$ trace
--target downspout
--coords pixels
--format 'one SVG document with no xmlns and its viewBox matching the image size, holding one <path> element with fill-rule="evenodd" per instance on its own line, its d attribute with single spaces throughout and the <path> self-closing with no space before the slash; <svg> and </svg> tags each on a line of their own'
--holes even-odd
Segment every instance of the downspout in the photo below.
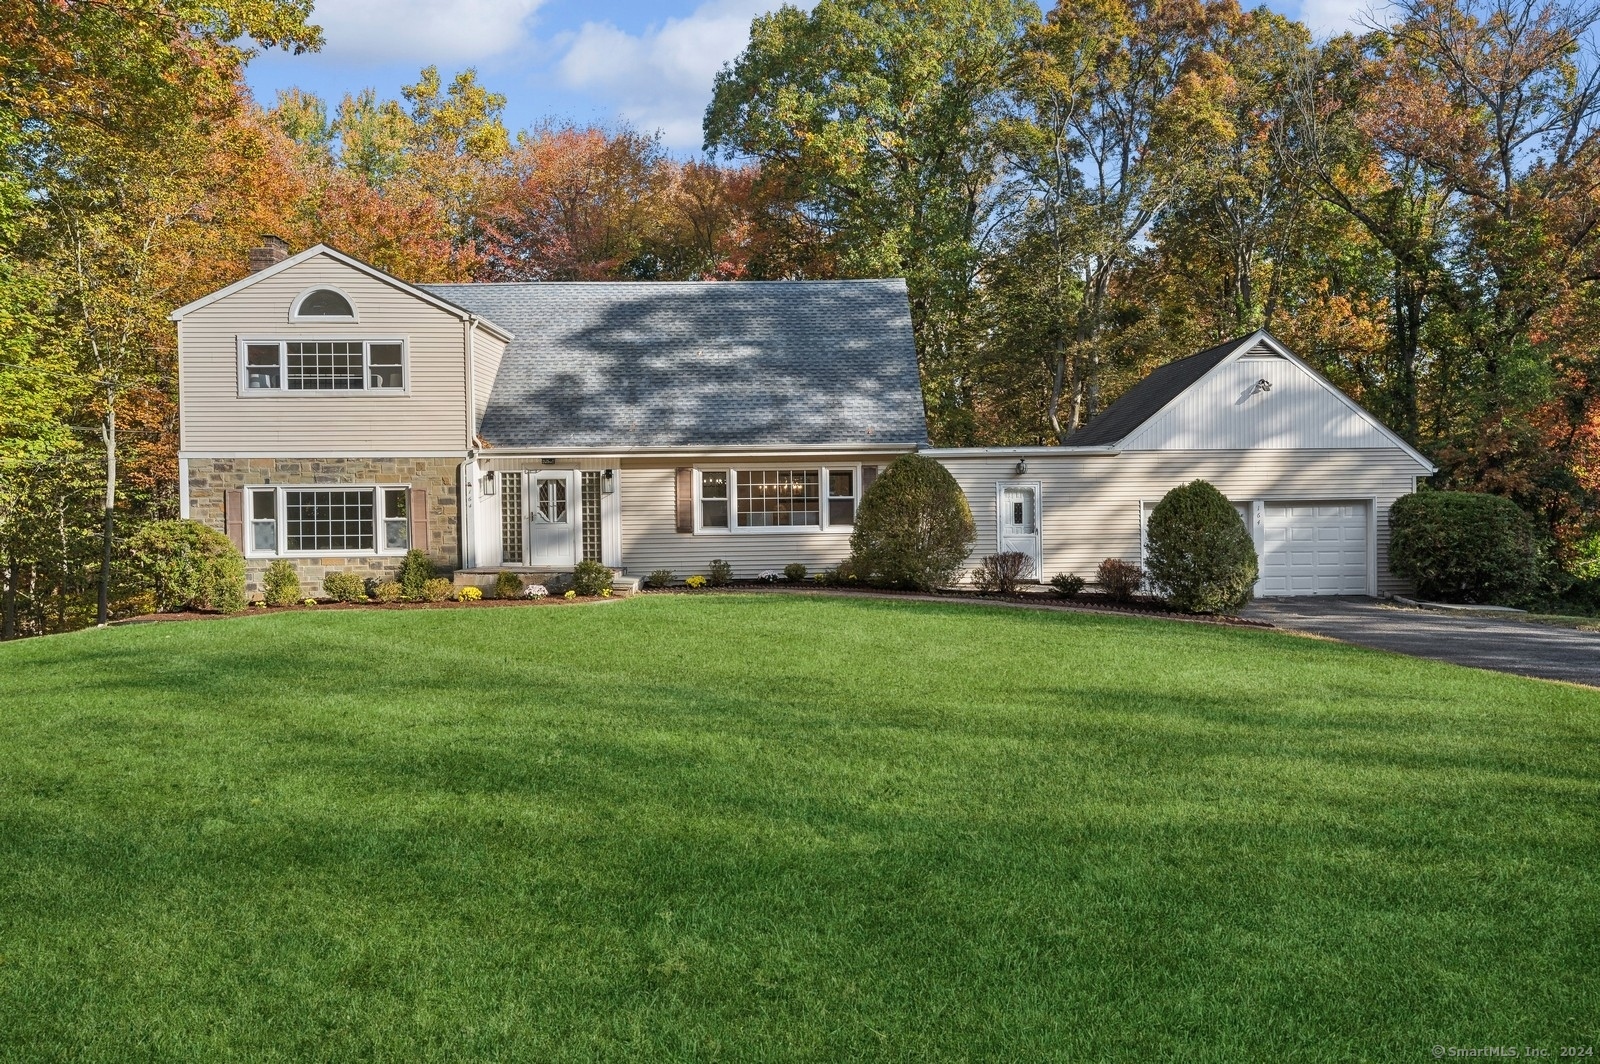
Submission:
<svg viewBox="0 0 1600 1064">
<path fill-rule="evenodd" d="M 469 313 L 464 323 L 465 437 L 466 459 L 463 464 L 458 499 L 458 558 L 462 568 L 470 568 L 476 562 L 475 527 L 475 496 L 477 484 L 477 471 L 475 445 L 475 366 L 473 356 L 477 317 Z"/>
</svg>

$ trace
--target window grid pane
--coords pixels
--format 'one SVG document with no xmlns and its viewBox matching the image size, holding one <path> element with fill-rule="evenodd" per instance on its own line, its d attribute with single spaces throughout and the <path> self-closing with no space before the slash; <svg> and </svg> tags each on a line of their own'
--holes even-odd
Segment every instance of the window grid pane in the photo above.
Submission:
<svg viewBox="0 0 1600 1064">
<path fill-rule="evenodd" d="M 582 560 L 600 562 L 602 550 L 601 541 L 601 520 L 600 516 L 602 485 L 602 474 L 598 471 L 583 471 L 581 485 L 582 528 L 581 533 Z"/>
<path fill-rule="evenodd" d="M 501 503 L 502 561 L 506 563 L 521 563 L 523 559 L 523 543 L 522 476 L 519 472 L 501 472 Z"/>
<path fill-rule="evenodd" d="M 291 551 L 368 551 L 374 549 L 374 490 L 293 490 L 285 492 L 287 549 Z"/>
<path fill-rule="evenodd" d="M 820 525 L 820 471 L 811 470 L 740 470 L 737 474 L 737 510 L 740 527 L 795 527 Z"/>
<path fill-rule="evenodd" d="M 288 389 L 293 390 L 363 390 L 363 343 L 359 341 L 299 341 L 287 343 Z"/>
</svg>

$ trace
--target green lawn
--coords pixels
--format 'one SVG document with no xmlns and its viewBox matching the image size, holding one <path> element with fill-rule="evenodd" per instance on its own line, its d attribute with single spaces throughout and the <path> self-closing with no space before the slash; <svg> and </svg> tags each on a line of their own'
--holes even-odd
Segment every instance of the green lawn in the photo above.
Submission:
<svg viewBox="0 0 1600 1064">
<path fill-rule="evenodd" d="M 650 596 L 596 607 L 319 613 L 135 626 L 0 646 L 0 1059 L 645 1060 L 1429 1059 L 1432 1045 L 1600 1046 L 1600 694 L 1253 630 L 991 608 L 842 598 Z"/>
</svg>

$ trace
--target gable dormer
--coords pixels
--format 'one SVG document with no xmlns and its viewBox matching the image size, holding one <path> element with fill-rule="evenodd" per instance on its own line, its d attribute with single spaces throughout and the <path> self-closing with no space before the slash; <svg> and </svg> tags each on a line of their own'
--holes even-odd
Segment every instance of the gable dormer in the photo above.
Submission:
<svg viewBox="0 0 1600 1064">
<path fill-rule="evenodd" d="M 494 355 L 509 338 L 501 329 L 461 308 L 323 245 L 289 257 L 281 242 L 270 242 L 250 255 L 253 271 L 240 281 L 172 313 L 179 330 L 181 449 L 191 453 L 356 454 L 459 454 L 469 449 L 492 381 Z"/>
</svg>

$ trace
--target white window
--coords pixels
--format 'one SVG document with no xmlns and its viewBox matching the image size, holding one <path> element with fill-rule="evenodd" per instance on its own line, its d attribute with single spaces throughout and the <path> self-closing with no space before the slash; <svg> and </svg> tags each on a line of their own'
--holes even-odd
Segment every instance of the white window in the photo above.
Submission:
<svg viewBox="0 0 1600 1064">
<path fill-rule="evenodd" d="M 251 394 L 298 392 L 354 392 L 403 393 L 406 388 L 407 344 L 402 340 L 250 340 L 241 343 L 241 381 L 244 391 Z"/>
<path fill-rule="evenodd" d="M 248 489 L 250 528 L 249 538 L 250 554 L 337 554 L 402 553 L 410 547 L 409 491 L 405 487 L 315 487 L 285 486 Z"/>
<path fill-rule="evenodd" d="M 358 320 L 353 304 L 343 293 L 331 288 L 324 287 L 311 289 L 298 296 L 291 308 L 290 321 L 342 321 L 353 322 Z"/>
<path fill-rule="evenodd" d="M 749 530 L 848 530 L 853 524 L 858 499 L 859 471 L 856 467 L 817 468 L 699 469 L 697 480 L 697 529 L 708 532 L 737 532 Z"/>
</svg>

